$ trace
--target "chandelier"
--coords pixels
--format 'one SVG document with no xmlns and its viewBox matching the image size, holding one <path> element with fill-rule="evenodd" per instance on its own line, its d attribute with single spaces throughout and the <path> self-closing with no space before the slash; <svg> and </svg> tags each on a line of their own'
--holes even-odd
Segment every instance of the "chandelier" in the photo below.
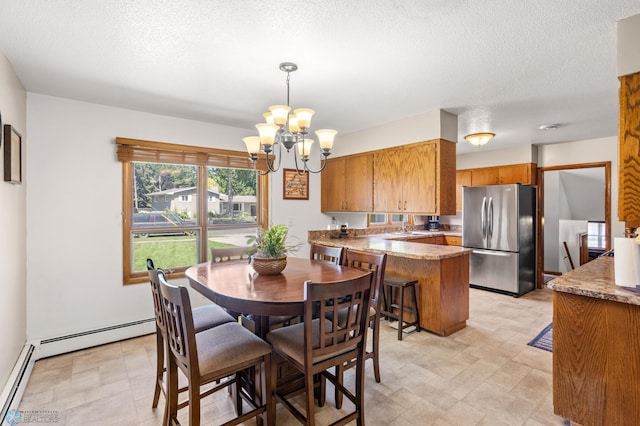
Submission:
<svg viewBox="0 0 640 426">
<path fill-rule="evenodd" d="M 284 62 L 279 65 L 279 69 L 287 73 L 286 83 L 287 87 L 287 104 L 270 106 L 268 112 L 263 114 L 266 122 L 255 125 L 260 135 L 242 138 L 254 166 L 261 149 L 266 156 L 266 163 L 268 170 L 262 175 L 278 171 L 281 165 L 282 147 L 288 152 L 295 146 L 294 153 L 294 160 L 297 173 L 301 175 L 306 172 L 319 173 L 326 167 L 327 158 L 331 153 L 336 130 L 324 129 L 316 131 L 322 156 L 321 167 L 317 170 L 312 170 L 308 164 L 312 146 L 314 139 L 307 137 L 310 126 L 311 118 L 316 111 L 306 108 L 294 109 L 291 115 L 289 103 L 290 81 L 290 73 L 297 70 L 297 64 L 290 62 Z M 275 151 L 277 145 L 277 156 Z"/>
</svg>

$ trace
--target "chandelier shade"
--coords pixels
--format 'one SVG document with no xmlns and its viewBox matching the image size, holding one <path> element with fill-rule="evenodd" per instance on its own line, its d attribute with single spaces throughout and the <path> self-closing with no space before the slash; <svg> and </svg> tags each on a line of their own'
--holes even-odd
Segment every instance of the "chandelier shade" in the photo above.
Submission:
<svg viewBox="0 0 640 426">
<path fill-rule="evenodd" d="M 331 153 L 337 130 L 328 129 L 316 130 L 321 157 L 321 167 L 317 170 L 312 170 L 308 164 L 314 139 L 308 138 L 308 133 L 311 126 L 311 119 L 315 113 L 314 109 L 304 108 L 293 109 L 293 114 L 289 105 L 290 85 L 290 73 L 297 70 L 297 65 L 290 62 L 280 63 L 280 70 L 287 72 L 287 105 L 273 105 L 268 108 L 269 112 L 262 114 L 266 122 L 255 125 L 259 135 L 242 138 L 245 144 L 251 160 L 255 163 L 261 150 L 266 156 L 267 171 L 263 174 L 279 171 L 281 163 L 283 145 L 288 153 L 293 148 L 295 167 L 298 174 L 302 174 L 306 172 L 319 173 L 326 167 L 327 158 Z M 300 159 L 302 164 L 297 163 Z"/>
</svg>

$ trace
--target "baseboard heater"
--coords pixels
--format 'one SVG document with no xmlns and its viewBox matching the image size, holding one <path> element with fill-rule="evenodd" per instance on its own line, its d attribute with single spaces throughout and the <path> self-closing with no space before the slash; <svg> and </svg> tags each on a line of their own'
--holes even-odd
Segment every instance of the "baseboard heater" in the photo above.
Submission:
<svg viewBox="0 0 640 426">
<path fill-rule="evenodd" d="M 41 340 L 38 350 L 37 359 L 45 358 L 65 353 L 114 342 L 153 333 L 155 330 L 155 318 L 152 318 L 86 331 L 67 335 L 48 339 Z"/>
<path fill-rule="evenodd" d="M 24 346 L 8 379 L 5 387 L 0 397 L 0 401 L 3 401 L 2 411 L 0 413 L 0 421 L 4 421 L 9 410 L 17 409 L 35 361 L 34 357 L 36 346 L 28 343 Z"/>
</svg>

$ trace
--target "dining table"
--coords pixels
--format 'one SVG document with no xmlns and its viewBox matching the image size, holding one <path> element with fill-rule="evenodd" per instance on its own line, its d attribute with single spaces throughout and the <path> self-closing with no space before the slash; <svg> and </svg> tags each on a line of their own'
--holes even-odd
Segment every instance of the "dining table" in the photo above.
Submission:
<svg viewBox="0 0 640 426">
<path fill-rule="evenodd" d="M 185 273 L 193 289 L 218 305 L 232 312 L 252 315 L 255 322 L 255 334 L 264 339 L 269 330 L 269 316 L 298 316 L 304 313 L 305 281 L 320 282 L 334 282 L 359 278 L 369 273 L 360 269 L 336 265 L 330 262 L 293 257 L 287 257 L 287 267 L 281 273 L 273 275 L 260 275 L 254 271 L 250 263 L 246 260 L 201 263 L 188 268 Z"/>
</svg>

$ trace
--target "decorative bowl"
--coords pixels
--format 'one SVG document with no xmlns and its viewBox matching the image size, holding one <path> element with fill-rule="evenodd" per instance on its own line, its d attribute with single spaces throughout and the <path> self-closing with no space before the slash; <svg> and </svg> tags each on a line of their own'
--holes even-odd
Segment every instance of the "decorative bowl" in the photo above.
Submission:
<svg viewBox="0 0 640 426">
<path fill-rule="evenodd" d="M 252 266 L 255 271 L 260 275 L 275 275 L 281 273 L 285 268 L 287 264 L 287 257 L 285 256 L 278 258 L 273 258 L 257 257 L 253 256 L 252 259 Z"/>
</svg>

